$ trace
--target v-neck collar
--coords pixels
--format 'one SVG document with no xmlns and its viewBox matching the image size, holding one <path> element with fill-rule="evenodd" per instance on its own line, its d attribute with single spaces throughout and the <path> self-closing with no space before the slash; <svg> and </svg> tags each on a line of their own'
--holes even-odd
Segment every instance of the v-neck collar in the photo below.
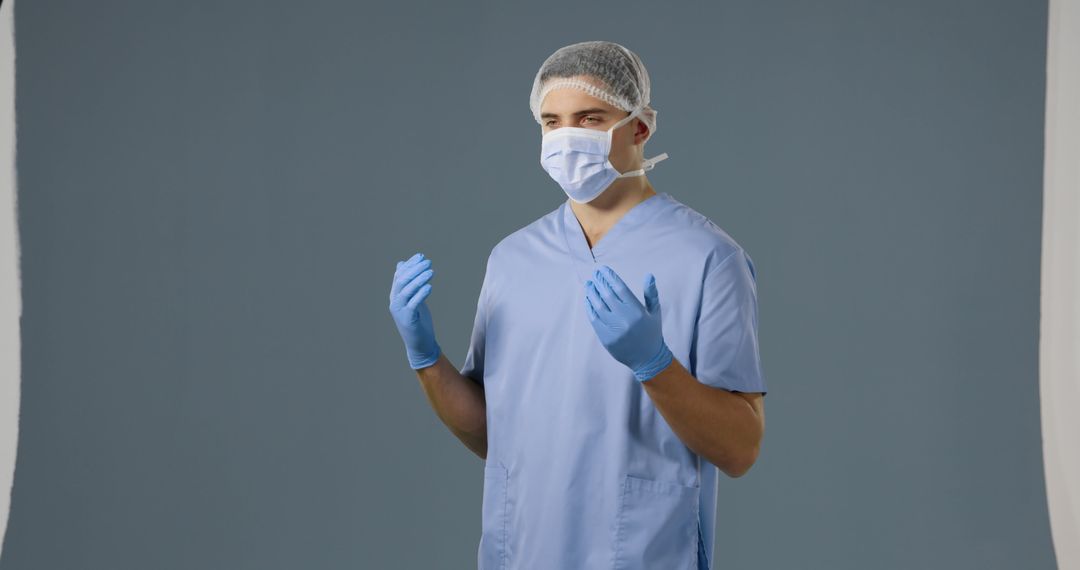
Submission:
<svg viewBox="0 0 1080 570">
<path fill-rule="evenodd" d="M 670 193 L 662 192 L 653 195 L 637 204 L 620 217 L 598 242 L 590 249 L 583 230 L 571 207 L 569 197 L 562 205 L 562 219 L 563 231 L 567 244 L 568 249 L 573 256 L 585 262 L 597 262 L 621 235 L 650 217 L 665 203 L 670 199 Z"/>
</svg>

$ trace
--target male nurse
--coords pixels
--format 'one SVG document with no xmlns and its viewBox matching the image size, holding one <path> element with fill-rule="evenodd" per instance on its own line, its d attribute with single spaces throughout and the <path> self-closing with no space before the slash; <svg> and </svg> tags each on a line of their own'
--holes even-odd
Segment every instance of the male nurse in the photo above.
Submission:
<svg viewBox="0 0 1080 570">
<path fill-rule="evenodd" d="M 431 292 L 432 262 L 420 252 L 397 264 L 390 295 L 390 310 L 406 348 L 407 358 L 436 414 L 465 446 L 485 460 L 481 530 L 477 554 L 479 569 L 712 569 L 718 473 L 740 478 L 756 462 L 763 437 L 765 381 L 759 357 L 755 268 L 749 253 L 713 222 L 665 192 L 657 193 L 644 174 L 668 155 L 644 158 L 644 144 L 656 130 L 656 110 L 649 106 L 651 87 L 642 59 L 621 44 L 593 40 L 560 48 L 543 63 L 533 83 L 529 106 L 541 129 L 541 166 L 567 197 L 557 208 L 500 240 L 488 255 L 468 351 L 460 370 L 449 361 L 436 341 L 426 298 Z"/>
</svg>

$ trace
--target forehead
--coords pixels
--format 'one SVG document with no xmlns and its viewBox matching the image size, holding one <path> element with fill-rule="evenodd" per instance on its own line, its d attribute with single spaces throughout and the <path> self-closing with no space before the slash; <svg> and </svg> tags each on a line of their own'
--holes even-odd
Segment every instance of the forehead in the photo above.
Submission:
<svg viewBox="0 0 1080 570">
<path fill-rule="evenodd" d="M 557 85 L 545 94 L 540 105 L 541 116 L 553 114 L 566 115 L 580 112 L 584 110 L 602 110 L 608 112 L 616 112 L 620 110 L 607 102 L 590 94 L 578 87 L 571 85 Z M 600 89 L 606 89 L 605 85 L 597 79 L 588 75 L 578 75 L 569 79 L 583 82 L 594 86 Z M 550 78 L 550 82 L 557 82 L 562 78 Z"/>
<path fill-rule="evenodd" d="M 620 111 L 616 107 L 579 89 L 571 87 L 560 87 L 550 91 L 543 100 L 540 107 L 541 117 L 553 115 L 568 115 L 580 113 L 614 113 Z"/>
</svg>

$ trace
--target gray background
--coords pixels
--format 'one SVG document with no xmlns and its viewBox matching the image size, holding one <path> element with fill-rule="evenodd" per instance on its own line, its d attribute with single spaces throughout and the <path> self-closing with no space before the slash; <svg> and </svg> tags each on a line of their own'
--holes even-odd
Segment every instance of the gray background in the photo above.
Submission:
<svg viewBox="0 0 1080 570">
<path fill-rule="evenodd" d="M 750 0 L 680 6 L 652 2 L 456 3 L 65 1 L 21 0 L 16 6 L 19 215 L 24 291 L 21 434 L 11 516 L 0 567 L 126 569 L 472 568 L 479 536 L 482 465 L 438 420 L 418 386 L 386 307 L 395 262 L 421 250 L 434 260 L 432 307 L 440 342 L 455 365 L 462 365 L 486 256 L 497 240 L 557 207 L 565 197 L 538 165 L 539 133 L 527 105 L 533 74 L 557 47 L 588 39 L 616 40 L 640 54 L 652 75 L 659 128 L 645 152 L 671 154 L 649 176 L 654 185 L 713 219 L 751 253 L 758 269 L 762 357 L 768 383 L 766 436 L 760 460 L 744 478 L 721 480 L 716 567 L 747 569 L 1054 568 L 1044 496 L 1038 413 L 1037 346 L 1046 4 L 1027 0 L 758 2 Z"/>
</svg>

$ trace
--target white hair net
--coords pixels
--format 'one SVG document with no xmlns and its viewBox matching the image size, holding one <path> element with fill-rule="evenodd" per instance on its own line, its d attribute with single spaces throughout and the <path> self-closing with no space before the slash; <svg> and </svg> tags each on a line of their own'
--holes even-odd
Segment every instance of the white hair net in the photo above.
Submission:
<svg viewBox="0 0 1080 570">
<path fill-rule="evenodd" d="M 656 111 L 649 106 L 651 90 L 650 79 L 642 61 L 635 53 L 617 43 L 605 41 L 587 41 L 561 47 L 544 61 L 534 79 L 530 100 L 530 107 L 535 120 L 541 125 L 541 103 L 550 91 L 557 88 L 576 88 L 629 113 L 639 107 L 644 107 L 638 117 L 649 127 L 650 138 L 656 130 Z M 593 81 L 581 80 L 582 75 L 589 76 Z"/>
</svg>

